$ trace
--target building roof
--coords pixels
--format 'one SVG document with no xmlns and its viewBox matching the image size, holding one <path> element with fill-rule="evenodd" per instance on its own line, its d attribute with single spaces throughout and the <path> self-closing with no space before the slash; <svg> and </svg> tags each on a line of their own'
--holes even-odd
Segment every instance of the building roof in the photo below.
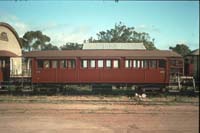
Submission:
<svg viewBox="0 0 200 133">
<path fill-rule="evenodd" d="M 13 27 L 7 23 L 3 22 L 0 22 L 0 26 L 3 26 L 8 28 L 15 36 L 16 37 L 19 44 L 22 49 L 22 45 L 21 42 L 17 33 Z"/>
<path fill-rule="evenodd" d="M 99 49 L 111 49 L 120 50 L 118 49 L 125 50 L 144 50 L 146 49 L 144 45 L 142 44 L 144 43 L 87 43 L 83 44 L 83 49 L 85 50 L 94 49 L 92 50 Z"/>
<path fill-rule="evenodd" d="M 146 51 L 148 50 L 61 50 L 63 51 L 55 50 L 50 50 L 48 51 L 36 51 L 28 52 L 24 53 L 24 57 L 46 58 L 52 59 L 54 58 L 58 59 L 65 58 L 72 58 L 76 57 L 85 58 L 107 58 L 105 57 L 112 58 L 118 58 L 120 57 L 133 58 L 155 58 L 161 59 L 159 58 L 174 57 L 180 57 L 182 56 L 172 51 L 156 50 Z"/>
<path fill-rule="evenodd" d="M 199 55 L 199 49 L 195 49 L 197 50 L 192 51 L 189 55 Z"/>
</svg>

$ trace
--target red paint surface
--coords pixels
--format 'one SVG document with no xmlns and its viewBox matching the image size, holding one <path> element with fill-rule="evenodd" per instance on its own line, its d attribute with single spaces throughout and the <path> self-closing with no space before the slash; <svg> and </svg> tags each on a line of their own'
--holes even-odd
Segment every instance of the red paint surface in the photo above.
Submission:
<svg viewBox="0 0 200 133">
<path fill-rule="evenodd" d="M 193 76 L 194 74 L 194 64 L 189 64 L 189 76 Z"/>
<path fill-rule="evenodd" d="M 80 61 L 78 57 L 76 60 L 76 68 L 66 68 L 68 69 L 62 68 L 58 68 L 38 69 L 37 66 L 36 59 L 33 59 L 32 64 L 33 68 L 32 69 L 32 79 L 33 83 L 167 83 L 169 79 L 168 65 L 166 63 L 166 68 L 125 68 L 124 65 L 124 60 L 122 57 L 120 60 L 120 68 L 87 68 L 85 69 L 80 67 Z"/>
</svg>

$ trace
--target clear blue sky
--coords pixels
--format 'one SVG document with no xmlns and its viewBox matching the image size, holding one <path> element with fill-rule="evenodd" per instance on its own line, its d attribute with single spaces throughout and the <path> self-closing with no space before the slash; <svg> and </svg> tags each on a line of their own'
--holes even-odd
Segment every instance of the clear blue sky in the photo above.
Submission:
<svg viewBox="0 0 200 133">
<path fill-rule="evenodd" d="M 26 31 L 35 30 L 41 30 L 45 34 L 51 37 L 51 42 L 55 45 L 59 46 L 64 44 L 67 42 L 76 42 L 80 43 L 92 36 L 96 38 L 96 34 L 100 31 L 109 29 L 114 27 L 115 24 L 121 22 L 126 25 L 131 27 L 135 27 L 136 31 L 149 33 L 151 38 L 155 38 L 155 46 L 160 49 L 167 49 L 171 46 L 174 46 L 178 43 L 186 43 L 190 48 L 192 50 L 199 48 L 199 1 L 135 1 L 119 1 L 117 4 L 113 1 L 86 1 L 82 0 L 78 1 L 58 1 L 47 0 L 45 1 L 0 1 L 0 21 L 7 22 L 15 28 L 19 35 L 22 36 Z"/>
</svg>

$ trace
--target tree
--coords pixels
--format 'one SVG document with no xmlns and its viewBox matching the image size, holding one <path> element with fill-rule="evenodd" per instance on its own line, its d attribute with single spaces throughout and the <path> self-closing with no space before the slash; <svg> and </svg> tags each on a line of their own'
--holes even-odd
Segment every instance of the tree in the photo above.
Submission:
<svg viewBox="0 0 200 133">
<path fill-rule="evenodd" d="M 170 49 L 175 52 L 176 52 L 181 55 L 184 56 L 190 53 L 191 51 L 187 45 L 183 44 L 176 44 L 176 46 L 174 47 L 169 47 L 169 49 Z"/>
<path fill-rule="evenodd" d="M 134 27 L 128 27 L 120 22 L 119 24 L 115 24 L 114 28 L 113 28 L 109 30 L 103 31 L 99 31 L 101 32 L 97 33 L 97 38 L 99 39 L 95 39 L 91 37 L 88 40 L 88 42 L 94 42 L 92 43 L 99 42 L 132 42 L 136 43 L 143 42 L 143 43 L 146 48 L 146 49 L 151 50 L 156 49 L 156 46 L 155 48 L 154 43 L 155 39 L 151 39 L 148 33 L 142 32 L 143 33 L 137 32 L 136 32 Z"/>
<path fill-rule="evenodd" d="M 53 46 L 53 45 L 49 43 L 51 39 L 46 35 L 45 35 L 40 31 L 29 31 L 25 33 L 23 37 L 24 38 L 20 38 L 22 44 L 22 48 L 24 51 L 39 50 L 47 50 L 48 48 L 53 49 L 51 48 L 56 49 L 56 46 Z"/>
<path fill-rule="evenodd" d="M 43 49 L 44 50 L 59 50 L 59 48 L 58 47 L 53 45 L 50 43 L 48 44 L 46 44 Z"/>
<path fill-rule="evenodd" d="M 83 45 L 81 44 L 69 42 L 59 48 L 62 50 L 81 50 Z"/>
</svg>

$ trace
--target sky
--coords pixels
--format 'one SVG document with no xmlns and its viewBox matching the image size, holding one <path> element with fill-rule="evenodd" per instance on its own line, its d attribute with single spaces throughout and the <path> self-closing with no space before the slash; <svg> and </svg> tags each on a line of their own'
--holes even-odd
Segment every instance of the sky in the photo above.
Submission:
<svg viewBox="0 0 200 133">
<path fill-rule="evenodd" d="M 151 38 L 155 38 L 155 45 L 158 49 L 167 50 L 170 46 L 174 47 L 176 44 L 185 43 L 192 50 L 199 48 L 199 1 L 121 1 L 117 2 L 104 0 L 74 0 L 76 1 L 68 0 L 57 1 L 55 0 L 47 0 L 39 1 L 28 0 L 24 1 L 0 1 L 0 22 L 5 22 L 10 24 L 16 30 L 20 37 L 22 37 L 26 31 L 32 31 L 41 30 L 43 33 L 51 38 L 51 44 L 59 46 L 63 45 L 69 42 L 83 43 L 83 41 L 89 39 L 90 37 L 97 38 L 96 34 L 101 31 L 104 31 L 113 28 L 115 24 L 122 23 L 129 27 L 134 27 L 137 32 L 148 32 Z"/>
</svg>

